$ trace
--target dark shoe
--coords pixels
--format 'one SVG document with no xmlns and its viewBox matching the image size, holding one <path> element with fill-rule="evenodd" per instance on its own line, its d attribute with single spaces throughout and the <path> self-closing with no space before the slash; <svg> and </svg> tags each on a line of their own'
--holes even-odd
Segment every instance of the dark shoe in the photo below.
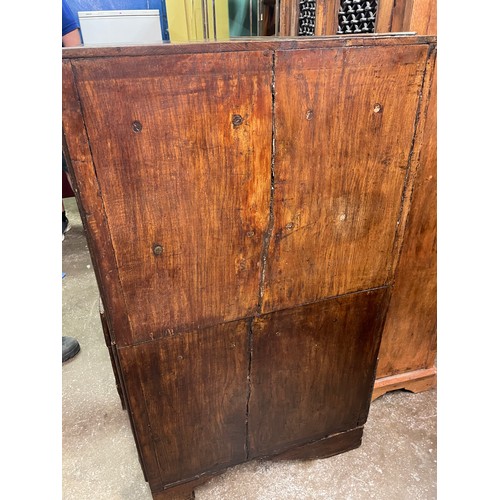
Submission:
<svg viewBox="0 0 500 500">
<path fill-rule="evenodd" d="M 71 337 L 63 336 L 62 339 L 62 361 L 63 363 L 68 360 L 74 357 L 80 350 L 80 346 L 77 340 Z"/>
<path fill-rule="evenodd" d="M 64 213 L 62 216 L 62 241 L 64 241 L 65 234 L 71 227 L 71 226 L 67 217 L 66 217 Z"/>
</svg>

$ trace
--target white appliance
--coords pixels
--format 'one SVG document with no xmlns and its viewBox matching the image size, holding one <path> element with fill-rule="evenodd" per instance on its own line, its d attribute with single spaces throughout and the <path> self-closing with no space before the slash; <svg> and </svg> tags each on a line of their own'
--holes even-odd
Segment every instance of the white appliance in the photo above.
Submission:
<svg viewBox="0 0 500 500">
<path fill-rule="evenodd" d="M 124 10 L 102 11 L 82 11 L 78 12 L 83 42 L 85 46 L 94 45 L 137 44 L 162 43 L 161 27 L 159 10 L 151 10 Z"/>
</svg>

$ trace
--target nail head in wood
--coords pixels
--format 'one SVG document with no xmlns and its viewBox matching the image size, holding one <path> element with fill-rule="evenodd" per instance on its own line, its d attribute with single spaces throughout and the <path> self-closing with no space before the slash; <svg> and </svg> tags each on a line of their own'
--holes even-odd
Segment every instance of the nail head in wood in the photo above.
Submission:
<svg viewBox="0 0 500 500">
<path fill-rule="evenodd" d="M 234 114 L 232 118 L 232 123 L 234 127 L 238 127 L 239 126 L 243 123 L 243 119 L 241 115 L 237 114 Z"/>
</svg>

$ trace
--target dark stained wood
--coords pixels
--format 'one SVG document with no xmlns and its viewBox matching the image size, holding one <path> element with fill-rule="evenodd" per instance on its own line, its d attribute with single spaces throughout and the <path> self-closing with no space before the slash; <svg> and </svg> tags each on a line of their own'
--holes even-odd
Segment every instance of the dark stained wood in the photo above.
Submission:
<svg viewBox="0 0 500 500">
<path fill-rule="evenodd" d="M 326 59 L 322 50 L 290 52 L 276 52 L 276 136 L 277 146 L 274 173 L 274 217 L 263 301 L 263 312 L 313 301 L 336 295 L 383 285 L 392 280 L 392 268 L 395 251 L 395 236 L 401 214 L 415 131 L 415 120 L 427 61 L 428 45 L 416 45 L 411 47 L 371 48 L 331 52 Z"/>
<path fill-rule="evenodd" d="M 437 79 L 435 73 L 423 133 L 419 164 L 404 242 L 396 276 L 394 290 L 384 331 L 377 374 L 378 378 L 434 367 L 436 352 L 437 294 L 437 164 L 436 119 Z"/>
<path fill-rule="evenodd" d="M 133 66 L 128 59 L 77 61 L 73 63 L 89 141 L 93 144 L 92 155 L 118 268 L 116 277 L 123 291 L 124 304 L 133 332 L 129 337 L 116 333 L 116 342 L 119 346 L 162 337 L 172 331 L 233 320 L 253 314 L 257 308 L 262 237 L 267 224 L 270 188 L 268 171 L 271 163 L 271 57 L 260 52 L 248 52 L 231 59 L 224 55 L 175 55 L 168 58 L 135 58 Z M 241 118 L 241 125 L 233 125 L 235 115 Z"/>
<path fill-rule="evenodd" d="M 116 356 L 116 346 L 112 342 L 107 323 L 106 316 L 104 310 L 100 306 L 100 314 L 101 324 L 105 341 L 107 347 L 111 362 L 117 391 L 120 398 L 122 409 L 126 410 L 126 400 L 125 400 L 122 387 L 123 385 L 122 377 L 117 365 Z"/>
<path fill-rule="evenodd" d="M 256 319 L 253 324 L 249 414 L 249 442 L 250 458 L 276 454 L 293 447 L 365 424 L 367 413 L 366 401 L 370 399 L 375 377 L 376 360 L 389 293 L 386 287 L 372 291 L 352 294 L 288 310 L 276 312 Z"/>
<path fill-rule="evenodd" d="M 335 434 L 326 438 L 301 446 L 294 448 L 272 457 L 272 460 L 308 460 L 326 458 L 357 448 L 361 445 L 363 431 L 363 427 L 359 427 L 342 433 Z"/>
<path fill-rule="evenodd" d="M 371 399 L 378 348 L 397 263 L 407 260 L 404 236 L 412 235 L 412 219 L 426 202 L 424 197 L 412 211 L 424 178 L 420 166 L 431 153 L 421 146 L 433 132 L 425 119 L 434 66 L 435 38 L 395 35 L 350 37 L 345 35 L 305 40 L 288 39 L 248 42 L 211 43 L 63 50 L 63 125 L 65 148 L 106 314 L 105 333 L 147 481 L 155 499 L 190 498 L 194 487 L 230 466 L 254 457 L 299 458 L 325 457 L 359 446 Z"/>
<path fill-rule="evenodd" d="M 192 479 L 202 472 L 213 472 L 245 460 L 248 357 L 248 322 L 240 321 L 173 336 L 161 340 L 118 349 L 118 353 L 128 395 L 136 401 L 131 408 L 144 410 L 136 416 L 138 438 L 141 446 L 152 446 L 152 453 L 145 458 L 146 470 L 157 470 L 160 481 L 150 486 L 154 492 L 164 485 Z"/>
</svg>

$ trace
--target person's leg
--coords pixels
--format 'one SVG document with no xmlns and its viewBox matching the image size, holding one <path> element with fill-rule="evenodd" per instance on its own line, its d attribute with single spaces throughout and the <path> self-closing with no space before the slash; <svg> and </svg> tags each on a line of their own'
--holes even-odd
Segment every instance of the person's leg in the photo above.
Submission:
<svg viewBox="0 0 500 500">
<path fill-rule="evenodd" d="M 62 202 L 62 240 L 64 241 L 65 234 L 71 227 L 71 226 L 65 212 L 64 202 Z M 62 168 L 66 175 L 71 187 L 71 184 L 67 165 L 63 153 L 62 158 Z"/>
<path fill-rule="evenodd" d="M 63 363 L 77 355 L 80 351 L 80 347 L 79 343 L 75 338 L 66 336 L 62 336 L 62 361 Z M 65 212 L 64 201 L 62 201 L 62 240 L 64 240 L 64 235 L 71 227 L 68 219 Z M 62 169 L 65 172 L 69 182 L 70 181 L 69 174 L 66 162 L 63 153 L 62 158 Z"/>
</svg>

